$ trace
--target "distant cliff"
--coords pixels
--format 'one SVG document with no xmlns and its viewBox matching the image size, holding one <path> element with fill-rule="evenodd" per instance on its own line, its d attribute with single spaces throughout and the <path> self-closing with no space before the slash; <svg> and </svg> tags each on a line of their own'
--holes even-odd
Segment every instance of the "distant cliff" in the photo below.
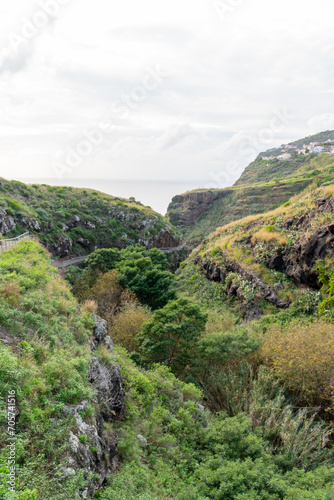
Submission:
<svg viewBox="0 0 334 500">
<path fill-rule="evenodd" d="M 334 132 L 326 132 L 296 142 L 259 155 L 245 170 L 234 186 L 223 189 L 207 189 L 192 191 L 175 196 L 168 207 L 167 218 L 180 230 L 184 233 L 185 241 L 192 246 L 199 244 L 201 240 L 221 226 L 249 215 L 258 214 L 278 207 L 289 200 L 293 196 L 300 193 L 308 186 L 314 186 L 329 185 L 334 182 L 334 154 L 323 154 L 317 155 L 313 153 L 299 156 L 293 148 L 305 141 L 318 140 L 324 140 L 334 136 Z M 277 154 L 285 150 L 290 151 L 288 160 L 281 160 L 277 158 L 270 160 L 262 160 L 263 155 Z"/>
<path fill-rule="evenodd" d="M 283 182 L 267 184 L 262 186 L 248 186 L 228 188 L 220 190 L 193 191 L 174 197 L 168 208 L 167 217 L 171 223 L 184 233 L 186 242 L 193 246 L 197 245 L 208 235 L 219 227 L 248 215 L 257 214 L 275 208 L 288 201 L 290 197 L 301 192 L 311 182 L 303 179 L 292 183 Z"/>
</svg>

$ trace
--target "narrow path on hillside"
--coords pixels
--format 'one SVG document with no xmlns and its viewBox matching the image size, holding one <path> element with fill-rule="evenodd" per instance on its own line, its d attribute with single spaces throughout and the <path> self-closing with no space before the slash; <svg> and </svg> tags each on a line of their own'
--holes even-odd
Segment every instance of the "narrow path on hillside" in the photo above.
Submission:
<svg viewBox="0 0 334 500">
<path fill-rule="evenodd" d="M 1 239 L 0 242 L 0 252 L 2 252 L 9 249 L 16 244 L 24 239 L 31 237 L 29 232 L 26 232 L 14 238 L 6 239 Z"/>
<path fill-rule="evenodd" d="M 52 264 L 56 267 L 60 269 L 63 269 L 72 265 L 75 265 L 83 263 L 88 257 L 88 255 L 84 256 L 81 256 L 68 259 L 64 259 L 52 260 Z"/>
</svg>

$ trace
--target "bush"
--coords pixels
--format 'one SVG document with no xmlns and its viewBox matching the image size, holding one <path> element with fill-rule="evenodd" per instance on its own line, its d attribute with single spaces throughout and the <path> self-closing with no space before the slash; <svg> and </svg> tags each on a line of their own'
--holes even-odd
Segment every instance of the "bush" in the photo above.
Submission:
<svg viewBox="0 0 334 500">
<path fill-rule="evenodd" d="M 266 363 L 272 366 L 277 377 L 298 396 L 299 400 L 310 406 L 321 406 L 322 410 L 334 411 L 334 326 L 322 321 L 318 320 L 307 324 L 293 323 L 283 328 L 278 325 L 273 325 L 265 336 L 262 354 Z"/>
<path fill-rule="evenodd" d="M 145 363 L 162 363 L 171 367 L 172 371 L 180 374 L 187 364 L 191 363 L 197 343 L 201 335 L 205 330 L 205 326 L 207 319 L 207 315 L 201 311 L 197 305 L 184 298 L 169 302 L 163 309 L 161 309 L 155 312 L 151 320 L 147 321 L 143 326 L 137 338 L 142 359 Z"/>
<path fill-rule="evenodd" d="M 114 341 L 119 344 L 130 352 L 139 350 L 136 338 L 144 322 L 148 321 L 151 315 L 148 308 L 137 305 L 128 305 L 123 307 L 119 314 L 113 319 L 110 333 Z"/>
</svg>

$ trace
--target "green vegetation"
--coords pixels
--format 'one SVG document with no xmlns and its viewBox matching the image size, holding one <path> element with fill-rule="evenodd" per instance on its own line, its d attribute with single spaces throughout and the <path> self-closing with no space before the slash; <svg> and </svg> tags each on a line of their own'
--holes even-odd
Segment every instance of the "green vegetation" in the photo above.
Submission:
<svg viewBox="0 0 334 500">
<path fill-rule="evenodd" d="M 175 499 L 179 500 L 236 499 L 330 499 L 333 493 L 334 474 L 330 466 L 331 452 L 323 447 L 321 440 L 329 440 L 326 429 L 308 420 L 305 414 L 296 417 L 288 408 L 281 408 L 282 398 L 278 395 L 274 401 L 277 410 L 274 414 L 269 401 L 260 400 L 259 388 L 254 388 L 252 409 L 254 421 L 244 413 L 231 417 L 223 412 L 214 416 L 197 404 L 201 399 L 201 392 L 192 384 L 185 384 L 171 374 L 167 367 L 156 365 L 149 371 L 138 368 L 129 358 L 124 350 L 117 349 L 117 359 L 121 366 L 127 393 L 127 415 L 119 425 L 119 450 L 122 466 L 116 475 L 111 476 L 106 487 L 96 496 L 101 500 L 137 498 L 143 500 Z M 141 448 L 137 435 L 145 436 L 148 445 Z M 261 425 L 254 428 L 256 418 Z M 312 463 L 313 456 L 316 463 Z"/>
<path fill-rule="evenodd" d="M 328 182 L 328 180 L 333 180 L 333 173 L 331 169 L 334 165 L 334 159 L 332 155 L 323 154 L 318 156 L 313 153 L 298 156 L 292 153 L 292 158 L 288 160 L 281 160 L 277 159 L 271 160 L 262 160 L 262 154 L 246 168 L 240 178 L 235 184 L 235 186 L 258 184 L 274 181 L 280 181 L 290 179 L 293 181 L 315 177 L 319 177 L 320 182 Z"/>
<path fill-rule="evenodd" d="M 190 363 L 195 352 L 195 347 L 202 333 L 204 332 L 207 318 L 205 314 L 201 312 L 200 308 L 184 297 L 174 301 L 170 301 L 165 307 L 155 312 L 152 318 L 144 324 L 137 338 L 142 361 L 149 364 L 156 363 L 160 363 L 170 367 L 173 372 L 181 375 L 186 366 Z"/>
<path fill-rule="evenodd" d="M 0 255 L 0 384 L 1 398 L 0 415 L 1 423 L 0 442 L 1 446 L 0 463 L 0 496 L 6 500 L 65 499 L 74 498 L 76 490 L 84 484 L 83 472 L 65 479 L 61 473 L 65 454 L 69 446 L 68 435 L 73 426 L 73 420 L 63 412 L 64 406 L 86 399 L 92 399 L 94 392 L 87 380 L 90 359 L 88 340 L 92 326 L 90 315 L 81 310 L 63 280 L 53 277 L 56 270 L 51 267 L 48 254 L 36 242 L 24 241 Z M 15 494 L 8 493 L 7 478 L 8 437 L 7 433 L 5 404 L 9 391 L 14 391 L 19 411 L 16 428 L 16 452 L 18 484 Z"/>
<path fill-rule="evenodd" d="M 118 277 L 129 261 L 148 258 L 153 266 L 163 272 L 167 264 L 164 255 L 156 250 L 137 256 L 142 249 L 136 247 L 121 251 L 117 257 L 114 250 L 102 251 L 104 274 L 96 264 L 95 254 L 88 262 L 94 267 L 95 279 L 91 287 L 96 303 L 86 300 L 81 310 L 62 279 L 54 277 L 47 253 L 36 242 L 26 241 L 0 255 L 1 283 L 1 339 L 11 339 L 8 345 L 1 343 L 0 377 L 2 396 L 6 398 L 8 389 L 15 388 L 21 413 L 17 421 L 18 483 L 15 494 L 6 493 L 6 435 L 2 434 L 2 494 L 6 499 L 50 500 L 74 498 L 78 489 L 83 489 L 89 478 L 82 470 L 64 479 L 61 471 L 69 444 L 68 437 L 74 421 L 63 409 L 67 405 L 88 399 L 94 412 L 94 392 L 87 381 L 89 358 L 88 340 L 92 326 L 90 313 L 96 311 L 110 317 L 111 332 L 115 328 L 116 358 L 108 351 L 100 349 L 97 356 L 107 365 L 120 363 L 126 391 L 126 412 L 122 420 L 106 427 L 105 432 L 117 431 L 120 469 L 110 476 L 107 485 L 94 495 L 102 500 L 115 498 L 168 499 L 288 499 L 330 498 L 333 493 L 334 477 L 332 468 L 331 428 L 317 417 L 315 412 L 296 409 L 296 405 L 319 404 L 319 399 L 307 399 L 307 395 L 317 393 L 310 368 L 309 388 L 292 385 L 297 372 L 305 379 L 304 365 L 305 351 L 301 351 L 300 359 L 295 366 L 284 363 L 289 351 L 280 347 L 286 345 L 285 337 L 276 335 L 264 317 L 258 324 L 244 324 L 232 304 L 224 301 L 224 285 L 206 280 L 190 260 L 179 269 L 173 288 L 180 297 L 152 314 L 141 306 L 133 293 L 119 284 Z M 319 326 L 314 326 L 308 349 L 317 344 Z M 132 359 L 122 346 L 130 340 L 135 341 L 127 346 L 136 353 Z M 293 323 L 281 330 L 293 340 Z M 267 351 L 273 334 L 276 339 L 275 349 Z M 327 361 L 327 372 L 323 380 L 326 385 L 331 377 Z M 139 266 L 137 272 L 146 275 L 146 266 Z M 320 403 L 329 408 L 327 394 Z M 83 434 L 79 442 L 91 446 Z M 145 362 L 145 369 L 135 363 L 136 359 Z M 332 352 L 330 345 L 326 345 L 329 360 Z M 212 254 L 214 258 L 220 257 L 220 249 Z M 4 425 L 5 409 L 3 405 L 1 416 Z M 308 333 L 298 343 L 309 339 Z M 319 352 L 325 352 L 320 341 Z"/>
<path fill-rule="evenodd" d="M 259 214 L 278 208 L 285 203 L 289 203 L 289 199 L 310 187 L 328 186 L 334 183 L 334 155 L 323 154 L 319 156 L 313 155 L 302 156 L 286 161 L 275 160 L 270 162 L 261 159 L 257 159 L 247 167 L 241 177 L 232 187 L 221 190 L 197 190 L 186 194 L 191 196 L 195 205 L 197 194 L 201 192 L 220 192 L 222 196 L 211 203 L 199 213 L 195 220 L 190 220 L 186 226 L 183 221 L 188 212 L 188 201 L 182 201 L 183 194 L 175 198 L 168 207 L 168 217 L 173 224 L 184 233 L 186 241 L 198 244 L 206 237 L 220 227 L 248 216 Z"/>
<path fill-rule="evenodd" d="M 106 194 L 86 189 L 41 185 L 29 185 L 19 182 L 0 179 L 0 208 L 5 211 L 5 215 L 13 217 L 16 225 L 11 231 L 7 232 L 6 237 L 13 237 L 27 230 L 37 235 L 40 240 L 52 253 L 57 254 L 57 247 L 63 240 L 67 242 L 67 253 L 89 253 L 96 247 L 108 247 L 113 246 L 122 248 L 128 245 L 153 241 L 161 229 L 168 230 L 177 240 L 178 234 L 176 229 L 172 227 L 164 217 L 138 202 L 133 198 L 129 200 L 116 198 Z"/>
<path fill-rule="evenodd" d="M 99 275 L 112 270 L 117 270 L 117 282 L 122 288 L 131 290 L 140 301 L 141 303 L 149 306 L 155 309 L 162 307 L 175 298 L 175 293 L 171 287 L 174 280 L 174 276 L 171 272 L 167 271 L 169 264 L 166 257 L 162 252 L 155 248 L 151 249 L 147 252 L 144 247 L 138 246 L 130 246 L 120 251 L 115 249 L 104 249 L 95 251 L 90 255 L 85 264 L 85 268 L 83 272 L 77 271 L 77 273 L 72 279 L 74 292 L 81 300 L 90 299 L 94 299 L 97 292 L 96 287 L 101 286 L 97 282 Z M 95 289 L 91 288 L 95 285 Z"/>
<path fill-rule="evenodd" d="M 330 156 L 308 156 L 272 164 L 273 170 L 258 159 L 245 173 L 246 182 L 224 191 L 223 198 L 205 198 L 207 191 L 198 191 L 208 208 L 195 226 L 189 226 L 188 236 L 199 239 L 220 221 L 225 224 L 207 236 L 173 275 L 168 257 L 155 247 L 148 251 L 136 242 L 139 229 L 148 238 L 164 228 L 165 221 L 133 200 L 113 200 L 97 192 L 5 182 L 0 190 L 0 206 L 25 224 L 25 217 L 35 218 L 42 225 L 52 219 L 53 231 L 41 233 L 56 242 L 76 213 L 86 224 L 72 226 L 69 233 L 75 245 L 80 238 L 101 244 L 106 230 L 122 248 L 102 248 L 91 253 L 83 266 L 68 269 L 66 283 L 50 265 L 50 256 L 37 241 L 24 241 L 0 255 L 0 420 L 0 498 L 7 500 L 68 500 L 84 496 L 104 500 L 211 500 L 330 500 L 334 494 L 334 426 L 334 368 L 333 173 Z M 70 431 L 77 432 L 78 423 L 68 407 L 80 403 L 80 417 L 95 423 L 100 410 L 116 398 L 102 396 L 92 387 L 92 350 L 101 370 L 101 385 L 106 384 L 108 370 L 121 370 L 126 394 L 124 407 L 108 421 L 104 418 L 99 424 L 111 447 L 118 445 L 118 459 L 104 457 L 112 471 L 106 483 L 92 493 L 85 489 L 101 470 L 97 445 L 82 431 L 76 441 L 95 456 L 89 471 L 81 467 L 67 474 Z M 16 432 L 17 479 L 15 492 L 8 491 L 8 436 L 6 432 L 6 400 L 13 390 L 17 399 Z M 106 324 L 92 315 L 105 319 L 115 350 L 107 336 L 96 345 Z M 172 217 L 178 217 L 180 199 L 172 209 Z M 96 206 L 100 222 L 91 214 Z"/>
</svg>

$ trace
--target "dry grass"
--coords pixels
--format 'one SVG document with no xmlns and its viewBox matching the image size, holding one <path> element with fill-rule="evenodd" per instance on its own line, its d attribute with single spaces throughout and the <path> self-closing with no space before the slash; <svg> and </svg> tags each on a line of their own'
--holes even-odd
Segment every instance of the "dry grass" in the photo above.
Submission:
<svg viewBox="0 0 334 500">
<path fill-rule="evenodd" d="M 12 306 L 17 303 L 20 297 L 21 291 L 19 284 L 14 282 L 5 282 L 2 286 L 0 291 L 0 295 L 3 295 L 9 303 Z"/>
<path fill-rule="evenodd" d="M 330 185 L 332 186 L 327 186 L 323 188 L 323 190 L 326 195 L 330 195 L 334 193 L 334 185 Z"/>
<path fill-rule="evenodd" d="M 260 242 L 258 241 L 263 241 L 267 243 L 273 242 L 277 242 L 280 246 L 282 246 L 286 245 L 287 241 L 286 237 L 282 236 L 280 233 L 271 231 L 266 231 L 265 228 L 261 228 L 260 230 L 255 233 L 252 237 L 252 241 L 255 243 Z"/>
<path fill-rule="evenodd" d="M 94 314 L 97 312 L 97 303 L 93 300 L 87 300 L 83 303 L 82 308 L 83 312 L 86 312 Z"/>
</svg>

